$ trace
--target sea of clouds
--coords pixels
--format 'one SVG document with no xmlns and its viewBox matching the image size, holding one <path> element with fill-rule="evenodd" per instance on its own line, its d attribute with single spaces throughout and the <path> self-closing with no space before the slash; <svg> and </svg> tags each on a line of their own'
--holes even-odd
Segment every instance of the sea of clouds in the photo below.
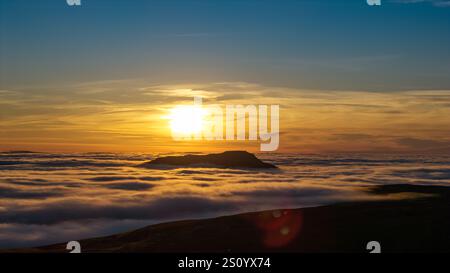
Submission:
<svg viewBox="0 0 450 273">
<path fill-rule="evenodd" d="M 450 156 L 400 156 L 330 155 L 326 156 L 290 154 L 259 155 L 261 159 L 278 165 L 280 170 L 251 170 L 192 168 L 168 169 L 142 169 L 138 165 L 160 155 L 95 153 L 81 154 L 60 154 L 11 152 L 0 154 L 0 248 L 10 248 L 35 246 L 106 235 L 127 231 L 152 224 L 176 220 L 213 217 L 269 209 L 306 207 L 323 205 L 346 201 L 368 200 L 380 198 L 399 198 L 395 196 L 381 197 L 368 194 L 367 186 L 382 184 L 399 184 L 450 185 Z"/>
</svg>

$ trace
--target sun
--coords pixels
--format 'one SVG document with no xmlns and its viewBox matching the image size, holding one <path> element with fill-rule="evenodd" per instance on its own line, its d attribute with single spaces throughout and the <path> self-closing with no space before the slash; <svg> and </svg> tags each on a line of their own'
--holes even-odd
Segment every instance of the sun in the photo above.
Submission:
<svg viewBox="0 0 450 273">
<path fill-rule="evenodd" d="M 169 118 L 170 122 L 170 126 L 173 133 L 181 135 L 190 135 L 194 134 L 201 133 L 204 125 L 204 121 L 206 114 L 206 110 L 200 107 L 196 106 L 178 106 L 173 108 L 170 112 Z"/>
</svg>

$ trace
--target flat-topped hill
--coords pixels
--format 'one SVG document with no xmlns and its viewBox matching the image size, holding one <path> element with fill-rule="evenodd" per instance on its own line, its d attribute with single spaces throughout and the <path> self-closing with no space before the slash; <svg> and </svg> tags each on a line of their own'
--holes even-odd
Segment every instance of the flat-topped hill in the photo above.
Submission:
<svg viewBox="0 0 450 273">
<path fill-rule="evenodd" d="M 243 151 L 229 151 L 219 154 L 197 155 L 171 156 L 158 158 L 139 166 L 149 168 L 160 166 L 181 167 L 209 167 L 207 166 L 223 168 L 277 168 L 276 166 L 262 161 L 253 154 Z"/>
</svg>

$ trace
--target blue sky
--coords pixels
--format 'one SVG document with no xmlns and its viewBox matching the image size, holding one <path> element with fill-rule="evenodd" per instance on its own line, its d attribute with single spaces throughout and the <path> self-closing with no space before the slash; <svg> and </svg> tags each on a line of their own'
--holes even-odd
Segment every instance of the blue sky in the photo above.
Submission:
<svg viewBox="0 0 450 273">
<path fill-rule="evenodd" d="M 177 105 L 191 103 L 194 95 L 203 96 L 208 103 L 229 104 L 281 104 L 281 130 L 280 151 L 321 152 L 447 152 L 450 148 L 450 0 L 383 0 L 381 7 L 370 6 L 363 0 L 82 0 L 82 7 L 69 7 L 64 0 L 0 0 L 0 150 L 75 151 L 175 151 L 193 149 L 193 142 L 181 144 L 172 140 L 167 115 Z M 244 143 L 216 143 L 208 145 L 200 141 L 195 150 L 252 149 L 260 146 Z"/>
<path fill-rule="evenodd" d="M 41 86 L 105 80 L 142 78 L 158 84 L 192 82 L 246 81 L 268 85 L 315 89 L 394 91 L 398 90 L 449 89 L 450 83 L 450 7 L 445 7 L 446 1 L 383 1 L 381 7 L 369 7 L 364 0 L 329 1 L 317 0 L 148 0 L 82 0 L 82 7 L 68 7 L 64 0 L 0 0 L 1 89 L 19 86 Z"/>
</svg>

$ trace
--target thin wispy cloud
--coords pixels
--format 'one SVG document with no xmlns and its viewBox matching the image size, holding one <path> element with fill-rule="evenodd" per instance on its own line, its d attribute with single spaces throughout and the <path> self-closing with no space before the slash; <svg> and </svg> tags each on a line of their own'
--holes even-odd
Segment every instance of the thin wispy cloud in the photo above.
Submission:
<svg viewBox="0 0 450 273">
<path fill-rule="evenodd" d="M 391 0 L 391 2 L 403 4 L 407 4 L 424 3 L 430 3 L 434 6 L 439 7 L 450 7 L 450 1 L 446 0 Z"/>
<path fill-rule="evenodd" d="M 262 85 L 257 83 L 237 82 L 195 83 L 156 85 L 136 80 L 129 81 L 99 82 L 64 86 L 57 88 L 14 90 L 0 93 L 1 103 L 0 114 L 4 117 L 0 122 L 0 127 L 5 133 L 0 136 L 0 149 L 14 149 L 20 145 L 21 149 L 32 150 L 65 149 L 88 151 L 116 151 L 125 148 L 129 151 L 152 151 L 160 146 L 179 149 L 181 143 L 172 141 L 168 120 L 164 118 L 175 105 L 192 104 L 193 96 L 202 96 L 206 105 L 245 104 L 278 104 L 282 106 L 282 149 L 300 151 L 319 152 L 332 150 L 336 152 L 355 151 L 402 151 L 406 149 L 418 152 L 447 150 L 450 116 L 450 90 L 428 90 L 385 92 L 311 90 Z M 241 146 L 237 143 L 226 143 L 216 149 L 252 149 L 251 145 Z M 372 135 L 370 142 L 367 138 L 352 139 L 338 136 Z M 197 144 L 200 151 L 210 148 Z M 63 95 L 57 95 L 60 89 L 65 91 Z"/>
</svg>

